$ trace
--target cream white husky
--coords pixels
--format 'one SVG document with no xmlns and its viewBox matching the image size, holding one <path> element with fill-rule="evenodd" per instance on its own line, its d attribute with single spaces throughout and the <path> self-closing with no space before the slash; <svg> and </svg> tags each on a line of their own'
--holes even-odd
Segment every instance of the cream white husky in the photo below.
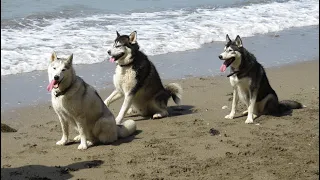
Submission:
<svg viewBox="0 0 320 180">
<path fill-rule="evenodd" d="M 68 142 L 69 136 L 69 125 L 73 125 L 78 132 L 80 134 L 73 139 L 80 142 L 78 149 L 83 150 L 96 143 L 110 143 L 116 141 L 120 137 L 126 137 L 134 133 L 136 129 L 136 123 L 132 120 L 128 120 L 117 126 L 113 115 L 104 103 L 94 88 L 85 82 L 83 79 L 76 75 L 72 65 L 73 55 L 71 55 L 67 58 L 58 58 L 55 52 L 53 52 L 51 58 L 50 63 L 48 68 L 49 84 L 47 88 L 51 92 L 52 100 L 52 105 L 60 121 L 62 129 L 62 138 L 55 144 L 60 145 L 64 145 Z"/>
</svg>

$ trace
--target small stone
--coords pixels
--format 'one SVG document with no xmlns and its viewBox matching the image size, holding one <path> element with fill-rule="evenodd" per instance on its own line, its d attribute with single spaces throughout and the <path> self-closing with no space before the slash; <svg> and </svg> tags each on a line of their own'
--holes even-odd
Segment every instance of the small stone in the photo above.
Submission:
<svg viewBox="0 0 320 180">
<path fill-rule="evenodd" d="M 212 136 L 220 134 L 221 133 L 217 130 L 213 128 L 212 127 L 209 131 L 209 132 Z"/>
</svg>

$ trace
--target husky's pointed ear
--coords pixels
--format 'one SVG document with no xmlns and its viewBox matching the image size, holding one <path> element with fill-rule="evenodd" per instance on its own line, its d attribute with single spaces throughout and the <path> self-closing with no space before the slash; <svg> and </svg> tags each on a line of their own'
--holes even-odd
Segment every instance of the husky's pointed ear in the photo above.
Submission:
<svg viewBox="0 0 320 180">
<path fill-rule="evenodd" d="M 51 57 L 51 62 L 56 60 L 57 59 L 57 55 L 56 55 L 55 51 L 53 51 Z"/>
<path fill-rule="evenodd" d="M 72 54 L 67 58 L 66 63 L 67 61 L 68 65 L 72 65 L 73 58 L 73 54 Z"/>
<path fill-rule="evenodd" d="M 118 31 L 116 31 L 117 37 L 121 36 L 120 35 Z"/>
<path fill-rule="evenodd" d="M 129 42 L 133 44 L 136 43 L 137 37 L 137 33 L 138 32 L 134 31 L 129 35 Z"/>
<path fill-rule="evenodd" d="M 238 34 L 235 40 L 236 45 L 239 47 L 243 47 L 242 41 L 239 35 Z"/>
<path fill-rule="evenodd" d="M 228 35 L 227 33 L 226 38 L 226 44 L 230 42 L 231 40 Z"/>
</svg>

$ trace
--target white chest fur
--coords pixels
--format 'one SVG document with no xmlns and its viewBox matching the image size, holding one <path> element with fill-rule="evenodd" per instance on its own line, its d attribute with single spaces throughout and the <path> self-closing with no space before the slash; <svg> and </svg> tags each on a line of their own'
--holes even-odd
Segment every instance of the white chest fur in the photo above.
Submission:
<svg viewBox="0 0 320 180">
<path fill-rule="evenodd" d="M 74 119 L 74 117 L 70 110 L 72 110 L 72 103 L 69 102 L 69 100 L 62 96 L 56 97 L 53 94 L 52 96 L 52 105 L 56 113 L 62 118 L 67 119 L 72 122 L 74 122 L 73 117 Z"/>
<path fill-rule="evenodd" d="M 63 96 L 55 97 L 53 94 L 52 97 L 52 105 L 55 110 L 66 115 L 69 115 L 71 111 L 72 109 L 73 111 L 72 99 L 69 99 Z"/>
<path fill-rule="evenodd" d="M 237 90 L 240 100 L 244 103 L 248 105 L 249 104 L 250 90 L 251 78 L 245 78 L 237 79 L 239 78 L 235 75 L 228 77 L 230 78 L 230 82 L 233 88 Z"/>
<path fill-rule="evenodd" d="M 116 69 L 115 74 L 113 77 L 113 81 L 116 88 L 117 89 L 125 94 L 130 93 L 132 89 L 136 86 L 137 82 L 136 77 L 136 72 L 132 68 L 131 66 L 127 67 L 125 67 L 117 66 Z"/>
</svg>

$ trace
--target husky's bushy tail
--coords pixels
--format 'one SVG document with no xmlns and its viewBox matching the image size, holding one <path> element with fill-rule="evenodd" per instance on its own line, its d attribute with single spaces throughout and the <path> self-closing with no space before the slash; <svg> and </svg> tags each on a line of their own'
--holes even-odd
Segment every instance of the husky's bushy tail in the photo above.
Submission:
<svg viewBox="0 0 320 180">
<path fill-rule="evenodd" d="M 166 85 L 165 88 L 171 95 L 172 98 L 174 102 L 178 105 L 180 104 L 182 97 L 183 90 L 181 86 L 179 84 L 175 83 L 170 83 Z"/>
<path fill-rule="evenodd" d="M 124 121 L 121 125 L 117 125 L 118 129 L 118 135 L 120 138 L 124 138 L 129 136 L 133 134 L 136 130 L 136 124 L 134 120 L 129 119 L 129 120 Z"/>
<path fill-rule="evenodd" d="M 280 111 L 279 113 L 281 114 L 292 110 L 293 109 L 300 109 L 305 107 L 307 106 L 305 106 L 299 102 L 291 100 L 281 100 L 283 101 L 279 101 L 279 111 Z"/>
</svg>

